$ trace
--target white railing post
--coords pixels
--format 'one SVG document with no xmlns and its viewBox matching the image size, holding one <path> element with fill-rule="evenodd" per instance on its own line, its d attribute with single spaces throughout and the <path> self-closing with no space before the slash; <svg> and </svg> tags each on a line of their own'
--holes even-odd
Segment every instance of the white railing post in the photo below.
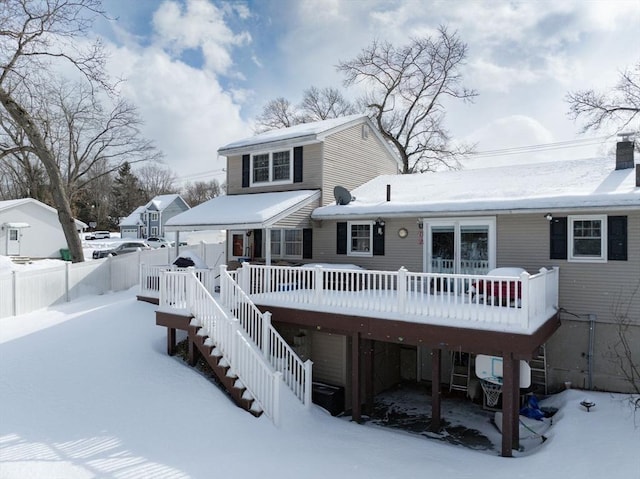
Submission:
<svg viewBox="0 0 640 479">
<path fill-rule="evenodd" d="M 240 277 L 240 281 L 238 282 L 242 290 L 248 295 L 251 293 L 250 288 L 251 280 L 250 282 L 251 277 L 250 264 L 249 262 L 243 262 L 241 268 L 239 269 Z"/>
<path fill-rule="evenodd" d="M 314 292 L 315 304 L 319 305 L 322 303 L 323 287 L 324 289 L 323 280 L 323 270 L 321 265 L 317 265 L 314 269 Z"/>
<path fill-rule="evenodd" d="M 273 376 L 273 410 L 272 414 L 274 425 L 279 426 L 280 420 L 280 408 L 281 404 L 280 397 L 280 390 L 283 380 L 281 372 L 275 372 Z"/>
<path fill-rule="evenodd" d="M 223 304 L 227 304 L 228 297 L 224 295 L 228 294 L 228 288 L 229 286 L 227 280 L 227 264 L 223 264 L 219 266 L 220 276 L 219 274 L 220 282 L 220 296 Z"/>
<path fill-rule="evenodd" d="M 304 403 L 307 408 L 310 408 L 312 401 L 312 370 L 313 362 L 310 360 L 306 360 L 304 364 L 304 372 L 305 376 L 304 389 Z"/>
<path fill-rule="evenodd" d="M 270 312 L 263 312 L 262 335 L 263 353 L 268 361 L 270 361 L 271 351 L 270 343 L 271 321 L 271 316 L 272 316 Z"/>
<path fill-rule="evenodd" d="M 528 329 L 530 325 L 530 313 L 529 315 L 530 294 L 529 279 L 530 275 L 526 272 L 522 272 L 520 275 L 521 289 L 522 287 L 521 296 L 521 313 L 524 317 L 525 322 L 524 327 Z M 517 306 L 517 289 L 515 289 L 516 295 L 515 293 L 516 298 L 514 298 Z"/>
<path fill-rule="evenodd" d="M 406 306 L 407 283 L 407 269 L 403 266 L 398 270 L 397 285 L 398 313 L 404 313 Z"/>
</svg>

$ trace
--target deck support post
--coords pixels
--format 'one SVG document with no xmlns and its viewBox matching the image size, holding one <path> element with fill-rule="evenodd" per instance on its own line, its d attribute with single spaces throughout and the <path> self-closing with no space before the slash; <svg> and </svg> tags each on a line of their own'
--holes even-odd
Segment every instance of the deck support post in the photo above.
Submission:
<svg viewBox="0 0 640 479">
<path fill-rule="evenodd" d="M 503 396 L 502 409 L 502 457 L 511 457 L 513 449 L 519 449 L 519 400 L 520 368 L 519 361 L 513 358 L 513 353 L 505 353 L 503 356 L 503 388 L 502 392 Z"/>
<path fill-rule="evenodd" d="M 365 400 L 364 402 L 365 406 L 364 410 L 366 415 L 371 415 L 373 411 L 374 399 L 374 385 L 373 381 L 374 377 L 373 361 L 374 357 L 374 341 L 366 339 L 362 341 L 363 353 L 363 363 L 365 386 Z"/>
<path fill-rule="evenodd" d="M 361 410 L 360 387 L 360 332 L 356 332 L 350 337 L 352 338 L 351 351 L 351 385 L 352 407 L 352 420 L 358 423 L 362 423 Z"/>
<path fill-rule="evenodd" d="M 176 330 L 175 328 L 167 327 L 167 353 L 170 357 L 171 356 L 175 355 L 176 341 Z"/>
<path fill-rule="evenodd" d="M 431 372 L 432 380 L 431 390 L 432 397 L 431 401 L 432 403 L 432 414 L 431 423 L 429 428 L 431 432 L 439 432 L 441 425 L 441 365 L 442 349 L 431 349 L 432 363 L 432 374 Z"/>
</svg>

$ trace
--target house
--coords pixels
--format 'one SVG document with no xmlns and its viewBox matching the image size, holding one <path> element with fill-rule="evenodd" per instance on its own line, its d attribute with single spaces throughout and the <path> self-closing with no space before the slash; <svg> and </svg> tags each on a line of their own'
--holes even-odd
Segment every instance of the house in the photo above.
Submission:
<svg viewBox="0 0 640 479">
<path fill-rule="evenodd" d="M 396 270 L 402 267 L 412 271 L 440 274 L 483 274 L 497 267 L 520 267 L 533 274 L 544 268 L 559 268 L 559 308 L 562 324 L 545 345 L 547 387 L 558 390 L 567 381 L 579 388 L 631 392 L 628 377 L 621 372 L 619 361 L 624 353 L 620 348 L 621 321 L 628 321 L 628 340 L 640 338 L 640 165 L 633 165 L 634 142 L 622 141 L 617 146 L 616 160 L 605 158 L 418 175 L 380 176 L 354 190 L 355 200 L 346 205 L 328 205 L 314 210 L 312 218 L 323 226 L 314 230 L 314 261 L 328 263 L 353 263 L 368 269 Z M 428 369 L 420 368 L 429 352 L 417 350 L 417 379 L 428 379 Z M 640 364 L 640 345 L 634 341 L 633 353 L 635 364 Z M 377 255 L 375 245 L 377 235 L 383 245 Z"/>
<path fill-rule="evenodd" d="M 247 260 L 300 262 L 312 257 L 311 212 L 316 208 L 334 201 L 333 190 L 336 185 L 353 188 L 381 174 L 397 174 L 400 166 L 396 155 L 367 117 L 361 114 L 316 122 L 268 132 L 234 142 L 220 148 L 217 153 L 227 157 L 227 195 L 215 198 L 167 221 L 166 231 L 227 230 L 227 261 L 243 261 Z"/>
<path fill-rule="evenodd" d="M 122 238 L 127 238 L 165 237 L 165 224 L 173 217 L 188 210 L 189 206 L 182 198 L 179 194 L 167 194 L 156 196 L 144 206 L 138 207 L 128 216 L 121 221 L 119 225 Z"/>
<path fill-rule="evenodd" d="M 231 144 L 219 150 L 228 157 L 229 196 L 175 217 L 168 227 L 175 230 L 228 228 L 228 260 L 243 260 L 239 269 L 221 274 L 220 302 L 213 316 L 199 304 L 170 294 L 188 288 L 186 274 L 165 273 L 173 281 L 183 281 L 179 287 L 165 288 L 156 323 L 168 328 L 167 345 L 171 353 L 177 329 L 189 329 L 190 349 L 210 356 L 203 338 L 215 336 L 228 310 L 253 340 L 294 391 L 309 391 L 309 385 L 291 380 L 300 377 L 341 389 L 341 408 L 349 411 L 356 422 L 371 405 L 375 394 L 403 380 L 431 382 L 434 432 L 441 426 L 441 387 L 473 394 L 474 360 L 487 357 L 497 361 L 503 423 L 502 455 L 509 456 L 518 445 L 518 414 L 521 392 L 539 388 L 555 391 L 569 381 L 580 387 L 623 391 L 629 386 L 616 364 L 617 316 L 611 311 L 627 311 L 634 328 L 640 315 L 640 294 L 636 294 L 640 269 L 640 189 L 632 142 L 620 142 L 616 161 L 601 159 L 399 176 L 396 171 L 371 173 L 369 155 L 356 155 L 360 141 L 378 137 L 367 119 L 351 120 L 323 134 L 310 125 L 294 133 L 287 129 Z M 298 157 L 304 158 L 302 181 L 295 182 Z M 302 370 L 299 358 L 313 360 L 313 373 Z M 224 356 L 223 337 L 214 337 L 218 352 Z M 489 392 L 491 380 L 482 375 L 480 385 Z M 315 150 L 323 162 L 307 161 Z M 298 236 L 287 236 L 288 229 L 302 229 Z M 280 148 L 289 153 L 280 164 Z M 194 291 L 191 301 L 204 296 Z M 281 165 L 288 166 L 289 176 L 282 172 Z"/>
<path fill-rule="evenodd" d="M 139 206 L 129 215 L 120 221 L 119 225 L 120 229 L 121 238 L 144 238 L 146 229 L 144 220 L 145 216 L 145 206 Z"/>
<path fill-rule="evenodd" d="M 68 249 L 67 241 L 59 221 L 57 210 L 37 200 L 30 198 L 0 201 L 0 255 L 7 256 L 19 256 L 35 258 L 61 258 L 61 249 Z M 87 224 L 75 219 L 76 227 L 79 232 L 87 228 Z"/>
</svg>

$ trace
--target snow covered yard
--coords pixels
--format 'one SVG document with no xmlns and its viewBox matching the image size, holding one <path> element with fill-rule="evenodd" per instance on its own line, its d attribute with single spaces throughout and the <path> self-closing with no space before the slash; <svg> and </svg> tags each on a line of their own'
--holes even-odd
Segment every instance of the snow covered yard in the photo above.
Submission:
<svg viewBox="0 0 640 479">
<path fill-rule="evenodd" d="M 214 477 L 341 478 L 399 478 L 440 477 L 505 479 L 539 477 L 554 478 L 640 478 L 640 414 L 635 418 L 626 396 L 570 390 L 551 398 L 551 405 L 560 407 L 545 443 L 530 455 L 509 459 L 395 431 L 360 425 L 331 417 L 316 407 L 306 410 L 292 400 L 284 405 L 282 425 L 277 429 L 266 417 L 257 419 L 231 404 L 227 397 L 200 374 L 165 354 L 165 330 L 155 325 L 154 305 L 135 301 L 135 290 L 86 298 L 22 316 L 0 319 L 0 476 L 4 478 L 203 478 Z M 586 397 L 597 404 L 588 414 L 578 403 Z"/>
</svg>

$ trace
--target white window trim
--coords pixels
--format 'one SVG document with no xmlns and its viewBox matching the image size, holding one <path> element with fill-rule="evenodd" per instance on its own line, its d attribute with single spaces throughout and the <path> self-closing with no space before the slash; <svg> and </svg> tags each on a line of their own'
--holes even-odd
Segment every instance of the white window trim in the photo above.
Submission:
<svg viewBox="0 0 640 479">
<path fill-rule="evenodd" d="M 156 226 L 152 226 L 150 229 L 151 234 L 150 235 L 151 237 L 155 236 L 158 236 L 158 227 Z"/>
<path fill-rule="evenodd" d="M 280 238 L 279 242 L 280 246 L 280 254 L 274 254 L 272 249 L 272 257 L 276 258 L 287 259 L 303 259 L 304 243 L 304 236 L 303 229 L 299 228 L 275 228 L 270 231 L 268 240 L 271 241 L 271 231 L 280 231 Z M 293 230 L 300 231 L 301 237 L 301 255 L 287 255 L 285 245 L 285 230 Z"/>
<path fill-rule="evenodd" d="M 293 165 L 294 163 L 294 156 L 293 148 L 284 148 L 265 152 L 267 151 L 252 153 L 250 157 L 250 167 L 249 174 L 250 186 L 282 185 L 287 184 L 292 184 L 294 171 Z M 289 180 L 281 180 L 273 181 L 273 153 L 288 151 L 289 153 Z M 259 155 L 263 155 L 268 153 L 269 157 L 269 181 L 254 182 L 254 156 Z"/>
<path fill-rule="evenodd" d="M 470 226 L 477 225 L 488 226 L 488 242 L 489 270 L 496 268 L 497 242 L 496 217 L 463 217 L 459 218 L 426 218 L 422 219 L 422 228 L 424 232 L 423 251 L 423 271 L 431 273 L 432 257 L 431 259 L 432 243 L 431 233 L 434 226 L 453 226 L 455 234 L 455 256 L 454 260 L 457 266 L 460 260 L 460 238 L 461 226 Z"/>
<path fill-rule="evenodd" d="M 374 221 L 351 221 L 347 223 L 347 256 L 368 257 L 373 257 L 373 235 Z M 369 251 L 365 252 L 356 251 L 352 251 L 352 226 L 356 226 L 359 225 L 369 225 Z"/>
<path fill-rule="evenodd" d="M 608 247 L 607 240 L 608 236 L 607 227 L 607 215 L 570 215 L 568 218 L 568 261 L 575 262 L 602 263 L 607 262 L 607 253 Z M 585 221 L 583 220 L 592 221 L 599 220 L 601 223 L 601 252 L 600 256 L 574 256 L 574 228 L 573 226 L 575 221 Z"/>
<path fill-rule="evenodd" d="M 150 212 L 149 215 L 149 221 L 158 221 L 159 219 L 159 213 L 157 212 Z"/>
</svg>

